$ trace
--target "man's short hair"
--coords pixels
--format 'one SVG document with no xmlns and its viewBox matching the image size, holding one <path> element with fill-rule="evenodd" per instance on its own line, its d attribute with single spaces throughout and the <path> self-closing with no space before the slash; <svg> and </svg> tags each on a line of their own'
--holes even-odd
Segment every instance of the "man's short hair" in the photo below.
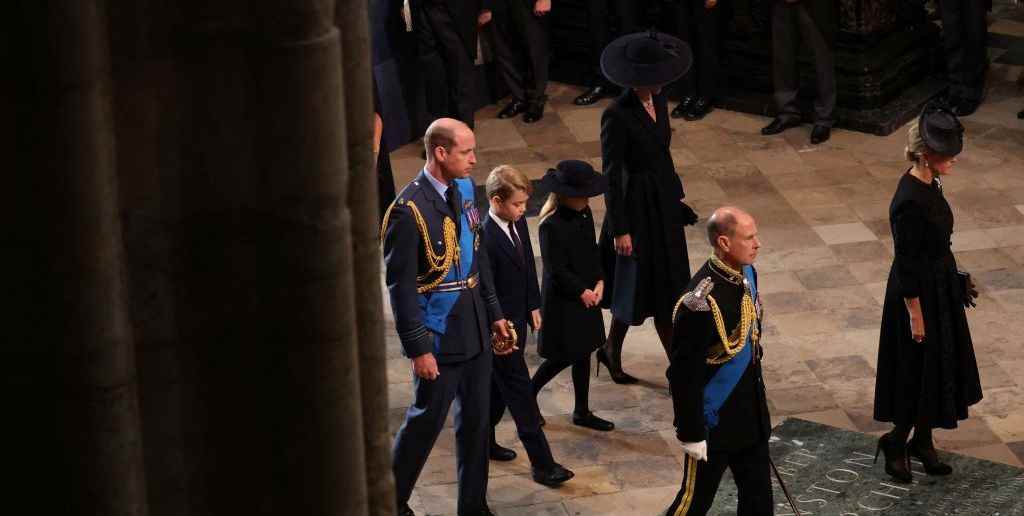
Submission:
<svg viewBox="0 0 1024 516">
<path fill-rule="evenodd" d="M 455 144 L 455 139 L 456 129 L 449 124 L 436 123 L 429 126 L 423 138 L 426 153 L 428 157 L 432 157 L 434 149 L 438 147 L 443 147 L 447 152 L 451 152 Z"/>
<path fill-rule="evenodd" d="M 730 211 L 723 210 L 712 214 L 706 224 L 707 235 L 710 245 L 716 249 L 718 245 L 717 240 L 719 236 L 731 237 L 735 234 L 735 230 L 738 222 L 736 216 Z"/>
<path fill-rule="evenodd" d="M 485 182 L 486 194 L 489 199 L 496 196 L 503 200 L 509 199 L 517 191 L 522 191 L 529 195 L 533 193 L 533 187 L 531 183 L 524 173 L 508 165 L 500 165 L 491 171 Z"/>
</svg>

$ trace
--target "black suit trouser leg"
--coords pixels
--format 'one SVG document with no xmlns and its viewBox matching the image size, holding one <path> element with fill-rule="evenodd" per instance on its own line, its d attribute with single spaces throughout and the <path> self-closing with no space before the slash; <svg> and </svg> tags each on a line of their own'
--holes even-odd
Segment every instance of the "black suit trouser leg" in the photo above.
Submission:
<svg viewBox="0 0 1024 516">
<path fill-rule="evenodd" d="M 941 14 L 943 22 L 943 42 L 946 52 L 948 76 L 951 84 L 951 94 L 972 100 L 981 100 L 984 87 L 984 70 L 987 58 L 987 31 L 986 8 L 984 2 L 976 0 L 942 0 L 941 5 Z"/>
<path fill-rule="evenodd" d="M 498 0 L 500 6 L 496 5 L 496 18 L 493 22 L 495 53 L 499 75 L 502 81 L 508 88 L 514 100 L 523 101 L 542 101 L 546 99 L 545 92 L 548 79 L 549 53 L 549 38 L 545 18 L 534 16 L 530 5 L 519 0 Z"/>
<path fill-rule="evenodd" d="M 833 126 L 836 95 L 834 53 L 830 45 L 804 5 L 777 2 L 772 6 L 773 74 L 776 100 L 781 117 L 800 117 L 800 110 L 796 100 L 799 89 L 798 56 L 800 37 L 810 47 L 814 55 L 817 87 L 817 95 L 814 102 L 815 124 L 829 127 Z"/>
<path fill-rule="evenodd" d="M 609 85 L 600 68 L 600 57 L 604 48 L 611 40 L 611 34 L 609 24 L 609 0 L 587 0 L 588 27 L 591 38 L 591 57 L 593 65 L 590 86 L 605 85 Z"/>
<path fill-rule="evenodd" d="M 763 442 L 737 452 L 710 452 L 707 461 L 697 461 L 688 455 L 684 458 L 682 486 L 666 512 L 667 516 L 702 515 L 707 514 L 712 505 L 726 467 L 731 470 L 738 489 L 738 502 L 737 515 L 742 516 L 771 516 L 773 512 L 773 503 L 768 449 L 768 442 Z"/>
<path fill-rule="evenodd" d="M 539 410 L 537 406 L 528 369 L 523 355 L 526 336 L 525 321 L 515 321 L 516 327 L 523 329 L 519 336 L 519 350 L 505 356 L 495 356 L 493 377 L 500 394 L 492 395 L 492 403 L 497 399 L 504 400 L 516 424 L 518 435 L 530 459 L 531 465 L 535 468 L 546 470 L 550 468 L 554 463 L 550 447 L 539 421 Z M 503 414 L 505 405 L 497 409 L 492 405 L 492 425 L 497 423 Z"/>
<path fill-rule="evenodd" d="M 458 505 L 460 513 L 478 511 L 485 506 L 488 473 L 489 389 L 491 374 L 491 353 L 486 351 L 467 361 L 453 364 L 439 364 L 440 377 L 432 381 L 415 377 L 413 382 L 415 393 L 414 401 L 407 411 L 405 420 L 397 433 L 393 448 L 393 468 L 396 484 L 396 499 L 399 507 L 408 502 L 416 482 L 442 428 L 453 400 L 457 401 L 454 412 L 459 486 Z"/>
<path fill-rule="evenodd" d="M 719 92 L 719 83 L 721 72 L 719 53 L 720 48 L 719 29 L 721 4 L 711 9 L 704 8 L 704 0 L 681 0 L 674 6 L 680 38 L 690 45 L 694 53 L 695 63 L 689 72 L 680 79 L 679 86 L 680 93 L 685 96 L 697 96 L 714 99 Z"/>
<path fill-rule="evenodd" d="M 415 16 L 413 28 L 417 31 L 417 41 L 420 48 L 420 61 L 421 71 L 426 81 L 428 110 L 433 117 L 450 116 L 462 121 L 471 127 L 474 126 L 473 92 L 475 67 L 470 53 L 458 32 L 454 19 L 446 6 L 439 3 L 431 3 L 417 8 L 419 14 Z M 445 70 L 443 77 L 434 72 L 439 69 Z"/>
</svg>

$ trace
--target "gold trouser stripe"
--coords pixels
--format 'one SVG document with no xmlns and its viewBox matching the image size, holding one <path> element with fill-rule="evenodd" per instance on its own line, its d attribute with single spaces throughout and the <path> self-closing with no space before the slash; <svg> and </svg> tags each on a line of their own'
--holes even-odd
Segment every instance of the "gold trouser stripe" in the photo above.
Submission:
<svg viewBox="0 0 1024 516">
<path fill-rule="evenodd" d="M 684 489 L 678 506 L 673 516 L 684 516 L 688 513 L 692 503 L 696 478 L 697 461 L 687 454 L 684 459 Z"/>
</svg>

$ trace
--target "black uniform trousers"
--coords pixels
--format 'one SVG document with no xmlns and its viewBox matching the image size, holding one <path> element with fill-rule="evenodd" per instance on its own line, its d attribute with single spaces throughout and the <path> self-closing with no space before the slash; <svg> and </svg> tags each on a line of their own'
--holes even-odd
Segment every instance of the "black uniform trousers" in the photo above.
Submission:
<svg viewBox="0 0 1024 516">
<path fill-rule="evenodd" d="M 969 100 L 980 101 L 983 95 L 985 69 L 987 58 L 987 38 L 986 3 L 980 0 L 942 0 L 940 4 L 943 27 L 942 35 L 946 54 L 946 62 L 951 95 Z"/>
<path fill-rule="evenodd" d="M 548 80 L 550 45 L 546 18 L 533 15 L 532 3 L 525 0 L 494 0 L 493 5 L 494 18 L 492 22 L 494 33 L 494 48 L 499 77 L 509 90 L 514 101 L 542 102 L 546 100 L 545 92 Z"/>
<path fill-rule="evenodd" d="M 458 514 L 472 514 L 485 508 L 489 465 L 489 443 L 490 427 L 488 423 L 492 361 L 492 355 L 488 342 L 483 351 L 467 361 L 455 363 L 442 363 L 438 365 L 440 374 L 434 381 L 414 377 L 414 401 L 407 411 L 405 421 L 397 432 L 393 449 L 393 468 L 396 484 L 396 496 L 399 507 L 407 502 L 424 465 L 445 422 L 449 408 L 455 399 L 454 419 L 458 467 Z"/>
<path fill-rule="evenodd" d="M 827 127 L 833 126 L 837 93 L 836 88 L 834 54 L 831 46 L 803 3 L 789 3 L 775 0 L 772 7 L 773 76 L 774 80 L 775 98 L 781 116 L 799 118 L 801 113 L 797 103 L 797 96 L 799 88 L 798 65 L 798 55 L 801 39 L 813 52 L 816 72 L 817 94 L 814 102 L 815 124 Z"/>
<path fill-rule="evenodd" d="M 432 119 L 447 117 L 458 119 L 472 128 L 474 124 L 473 93 L 475 67 L 471 56 L 458 32 L 455 21 L 448 7 L 440 0 L 420 0 L 410 3 L 410 7 L 416 39 L 419 68 L 423 78 L 426 98 L 426 109 Z M 435 72 L 443 69 L 443 74 Z"/>
<path fill-rule="evenodd" d="M 519 341 L 517 345 L 520 349 L 508 355 L 494 357 L 491 392 L 491 422 L 492 428 L 500 422 L 507 406 L 515 422 L 518 436 L 526 451 L 533 467 L 542 470 L 549 470 L 555 463 L 547 440 L 540 425 L 539 411 L 533 391 L 528 369 L 524 357 L 527 328 L 525 320 L 512 322 L 518 330 Z"/>
<path fill-rule="evenodd" d="M 681 78 L 678 84 L 680 94 L 684 96 L 715 99 L 720 89 L 721 72 L 720 55 L 721 40 L 719 34 L 721 19 L 720 13 L 724 7 L 721 2 L 712 9 L 706 9 L 704 0 L 679 0 L 674 9 L 680 38 L 689 44 L 694 53 L 695 61 L 693 68 Z"/>
<path fill-rule="evenodd" d="M 771 516 L 773 512 L 773 497 L 771 481 L 769 446 L 767 441 L 761 441 L 749 447 L 738 451 L 709 451 L 708 461 L 698 461 L 686 454 L 684 461 L 682 487 L 666 512 L 666 516 L 703 515 L 707 514 L 711 507 L 726 468 L 730 469 L 738 489 L 738 502 L 737 515 L 742 516 Z"/>
</svg>

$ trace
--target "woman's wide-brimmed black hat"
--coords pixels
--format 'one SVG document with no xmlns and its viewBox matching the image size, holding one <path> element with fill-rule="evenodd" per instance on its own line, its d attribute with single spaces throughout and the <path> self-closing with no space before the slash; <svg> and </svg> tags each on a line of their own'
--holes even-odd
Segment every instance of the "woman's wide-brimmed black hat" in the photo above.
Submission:
<svg viewBox="0 0 1024 516">
<path fill-rule="evenodd" d="M 689 45 L 680 39 L 670 35 L 651 30 L 650 31 L 624 35 L 609 43 L 602 52 L 600 64 L 602 72 L 610 82 L 627 88 L 642 87 L 657 87 L 670 83 L 683 76 L 691 68 L 693 55 Z"/>
<path fill-rule="evenodd" d="M 943 106 L 936 104 L 930 104 L 923 110 L 918 122 L 920 136 L 928 149 L 939 155 L 951 157 L 959 154 L 963 148 L 963 141 L 964 127 L 953 113 Z"/>
<path fill-rule="evenodd" d="M 587 162 L 579 160 L 565 160 L 558 163 L 556 168 L 549 169 L 541 181 L 541 185 L 551 192 L 570 197 L 593 197 L 605 193 L 608 188 L 608 181 L 605 176 L 595 171 L 593 167 Z"/>
</svg>

